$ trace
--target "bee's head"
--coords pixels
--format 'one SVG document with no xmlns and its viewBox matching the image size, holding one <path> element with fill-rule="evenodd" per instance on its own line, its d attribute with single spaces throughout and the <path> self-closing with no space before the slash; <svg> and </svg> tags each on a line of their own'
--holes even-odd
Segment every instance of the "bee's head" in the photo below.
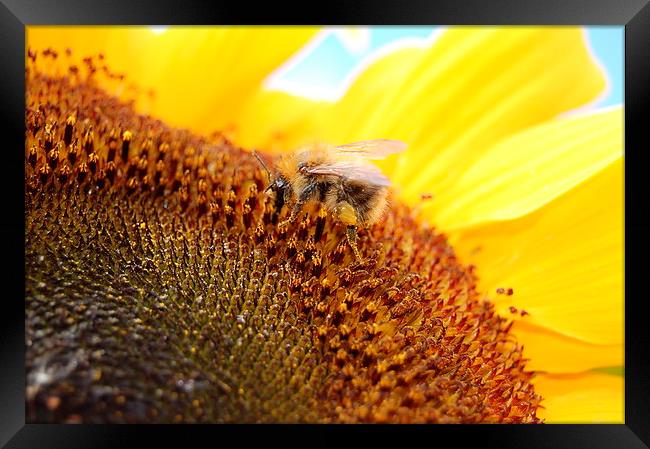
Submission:
<svg viewBox="0 0 650 449">
<path fill-rule="evenodd" d="M 279 214 L 285 204 L 290 201 L 292 193 L 292 189 L 290 184 L 284 176 L 280 175 L 277 175 L 272 179 L 270 184 L 265 191 L 270 191 L 272 196 L 274 197 L 274 203 L 275 211 Z"/>
<path fill-rule="evenodd" d="M 274 205 L 276 214 L 279 214 L 285 203 L 289 202 L 293 191 L 287 178 L 279 173 L 272 173 L 258 154 L 253 150 L 253 154 L 258 160 L 267 173 L 269 181 L 269 184 L 264 191 L 270 193 L 270 195 L 274 200 Z"/>
</svg>

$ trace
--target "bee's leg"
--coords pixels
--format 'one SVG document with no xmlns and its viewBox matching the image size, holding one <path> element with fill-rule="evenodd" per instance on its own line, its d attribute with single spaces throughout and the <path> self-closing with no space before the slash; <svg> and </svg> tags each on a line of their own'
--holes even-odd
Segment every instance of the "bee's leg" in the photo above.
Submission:
<svg viewBox="0 0 650 449">
<path fill-rule="evenodd" d="M 347 225 L 347 230 L 346 235 L 348 243 L 352 249 L 355 256 L 358 262 L 363 261 L 357 245 L 357 225 L 358 223 L 356 211 L 350 203 L 346 201 L 341 201 L 336 206 L 333 211 L 337 219 L 344 224 Z"/>
<path fill-rule="evenodd" d="M 284 192 L 277 192 L 276 195 L 274 203 L 274 210 L 276 215 L 280 214 L 285 204 L 286 200 Z"/>
<path fill-rule="evenodd" d="M 282 222 L 277 226 L 283 227 L 295 221 L 302 209 L 305 204 L 312 199 L 317 190 L 317 184 L 312 184 L 304 189 L 298 196 L 297 200 L 292 209 L 290 215 L 287 220 Z"/>
<path fill-rule="evenodd" d="M 357 245 L 357 227 L 353 225 L 348 225 L 346 234 L 348 242 L 358 262 L 362 262 L 362 258 Z"/>
<path fill-rule="evenodd" d="M 289 217 L 284 221 L 278 224 L 279 227 L 284 227 L 295 221 L 303 207 L 305 203 L 306 202 L 298 201 L 294 204 Z"/>
</svg>

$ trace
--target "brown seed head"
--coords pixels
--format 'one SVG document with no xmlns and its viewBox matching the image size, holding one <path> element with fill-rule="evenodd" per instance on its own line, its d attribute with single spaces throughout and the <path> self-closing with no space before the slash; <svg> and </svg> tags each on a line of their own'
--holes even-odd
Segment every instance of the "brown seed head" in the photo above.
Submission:
<svg viewBox="0 0 650 449">
<path fill-rule="evenodd" d="M 130 103 L 123 103 L 77 76 L 54 77 L 32 69 L 27 82 L 26 237 L 27 418 L 31 422 L 536 422 L 540 398 L 535 393 L 521 351 L 509 331 L 510 326 L 477 291 L 474 273 L 457 259 L 445 236 L 416 222 L 410 210 L 396 200 L 384 221 L 358 235 L 364 262 L 358 264 L 345 243 L 345 230 L 323 211 L 307 208 L 308 217 L 280 230 L 274 223 L 272 204 L 264 192 L 267 177 L 251 154 L 218 137 L 205 138 L 135 113 Z M 108 157 L 112 142 L 121 135 L 120 157 Z M 62 93 L 57 103 L 52 103 L 52 90 Z M 98 78 L 106 71 L 88 71 Z M 93 69 L 92 57 L 85 64 Z"/>
</svg>

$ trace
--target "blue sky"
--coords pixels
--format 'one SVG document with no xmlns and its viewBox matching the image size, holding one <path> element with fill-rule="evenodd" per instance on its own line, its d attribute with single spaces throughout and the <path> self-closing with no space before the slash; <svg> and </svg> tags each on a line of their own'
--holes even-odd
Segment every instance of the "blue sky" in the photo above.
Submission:
<svg viewBox="0 0 650 449">
<path fill-rule="evenodd" d="M 426 38 L 436 31 L 436 27 L 374 26 L 351 32 L 336 28 L 327 33 L 323 33 L 316 38 L 292 61 L 269 78 L 268 87 L 314 98 L 334 99 L 341 94 L 344 89 L 346 79 L 362 61 L 393 42 L 406 38 Z M 595 57 L 606 71 L 609 82 L 609 90 L 592 107 L 603 107 L 623 103 L 624 37 L 624 28 L 613 26 L 586 27 L 588 42 Z"/>
</svg>

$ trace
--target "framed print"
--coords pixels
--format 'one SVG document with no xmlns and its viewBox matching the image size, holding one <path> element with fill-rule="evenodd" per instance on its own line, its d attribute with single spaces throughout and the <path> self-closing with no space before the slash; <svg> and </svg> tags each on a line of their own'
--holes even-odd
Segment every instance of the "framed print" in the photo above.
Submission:
<svg viewBox="0 0 650 449">
<path fill-rule="evenodd" d="M 3 390 L 1 443 L 11 447 L 113 447 L 152 434 L 169 442 L 197 433 L 250 431 L 260 437 L 295 429 L 324 445 L 339 433 L 387 438 L 409 432 L 499 443 L 499 447 L 646 447 L 648 398 L 641 268 L 650 221 L 645 203 L 643 114 L 647 103 L 649 7 L 642 1 L 613 6 L 583 2 L 490 6 L 468 3 L 466 15 L 450 5 L 414 3 L 412 11 L 389 4 L 327 5 L 319 17 L 275 17 L 220 3 L 210 13 L 200 4 L 83 4 L 70 0 L 50 6 L 38 1 L 7 3 L 2 7 L 5 65 L 3 115 L 13 129 L 5 135 L 5 236 L 9 287 L 2 342 Z M 216 426 L 136 426 L 132 424 L 212 424 Z"/>
</svg>

